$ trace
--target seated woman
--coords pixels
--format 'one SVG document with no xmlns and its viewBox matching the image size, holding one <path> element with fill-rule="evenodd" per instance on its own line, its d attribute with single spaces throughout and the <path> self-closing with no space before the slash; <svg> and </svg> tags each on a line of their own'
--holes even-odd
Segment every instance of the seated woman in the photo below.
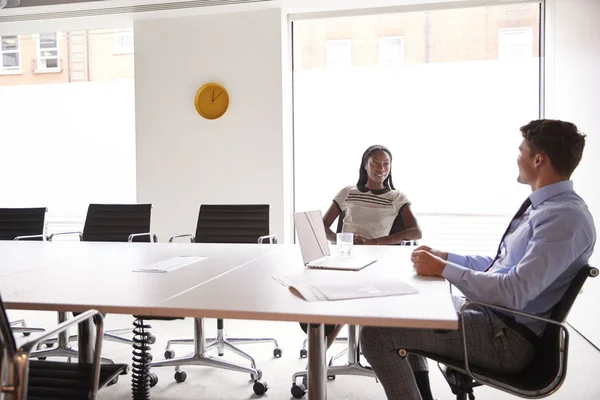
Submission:
<svg viewBox="0 0 600 400">
<path fill-rule="evenodd" d="M 370 147 L 363 153 L 359 171 L 359 178 L 356 186 L 348 186 L 342 189 L 335 197 L 331 205 L 323 217 L 327 237 L 331 242 L 336 243 L 336 234 L 330 228 L 332 224 L 338 217 L 343 219 L 342 232 L 352 232 L 354 236 L 354 243 L 358 245 L 389 245 L 400 244 L 408 240 L 419 240 L 422 235 L 416 219 L 411 210 L 409 201 L 406 195 L 395 189 L 392 180 L 391 168 L 392 160 L 392 154 L 385 146 L 375 145 Z M 342 326 L 325 325 L 328 347 L 333 343 Z M 404 229 L 398 232 L 390 232 L 397 217 L 402 218 Z M 306 324 L 301 324 L 303 330 L 307 330 Z"/>
</svg>

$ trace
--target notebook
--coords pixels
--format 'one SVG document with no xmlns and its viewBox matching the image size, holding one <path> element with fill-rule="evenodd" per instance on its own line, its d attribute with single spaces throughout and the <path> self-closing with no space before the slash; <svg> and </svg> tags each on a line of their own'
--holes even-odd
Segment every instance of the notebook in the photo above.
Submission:
<svg viewBox="0 0 600 400">
<path fill-rule="evenodd" d="M 294 218 L 296 230 L 304 264 L 309 268 L 317 268 L 339 270 L 351 270 L 356 271 L 362 269 L 376 261 L 376 259 L 363 257 L 345 256 L 331 256 L 324 225 L 322 221 L 322 215 L 320 210 L 301 212 L 294 214 Z"/>
</svg>

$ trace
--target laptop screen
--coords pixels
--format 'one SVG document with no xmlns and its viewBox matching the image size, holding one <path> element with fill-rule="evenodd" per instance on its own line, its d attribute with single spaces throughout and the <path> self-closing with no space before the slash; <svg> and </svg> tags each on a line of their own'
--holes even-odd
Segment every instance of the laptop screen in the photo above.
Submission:
<svg viewBox="0 0 600 400">
<path fill-rule="evenodd" d="M 320 210 L 314 211 L 294 213 L 295 226 L 304 263 L 305 264 L 325 256 L 329 256 L 330 252 L 325 230 L 322 220 L 322 215 Z"/>
</svg>

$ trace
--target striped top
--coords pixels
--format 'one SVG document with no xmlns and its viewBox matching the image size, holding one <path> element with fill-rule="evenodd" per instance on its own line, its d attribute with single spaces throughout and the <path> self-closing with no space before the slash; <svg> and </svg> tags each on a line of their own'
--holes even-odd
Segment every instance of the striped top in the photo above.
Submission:
<svg viewBox="0 0 600 400">
<path fill-rule="evenodd" d="M 345 214 L 343 222 L 343 232 L 350 232 L 371 239 L 388 236 L 394 221 L 403 206 L 410 203 L 406 195 L 396 190 L 385 189 L 379 190 L 370 190 L 366 188 L 358 188 L 355 186 L 346 186 L 335 196 L 334 200 L 341 212 Z"/>
</svg>

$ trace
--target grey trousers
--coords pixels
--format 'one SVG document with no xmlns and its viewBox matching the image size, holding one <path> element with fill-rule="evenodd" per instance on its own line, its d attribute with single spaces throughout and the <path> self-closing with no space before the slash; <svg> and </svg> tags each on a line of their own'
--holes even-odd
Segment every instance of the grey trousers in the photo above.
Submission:
<svg viewBox="0 0 600 400">
<path fill-rule="evenodd" d="M 461 331 L 446 331 L 425 329 L 367 327 L 361 327 L 361 344 L 363 354 L 372 366 L 386 393 L 388 399 L 421 400 L 413 372 L 428 370 L 427 360 L 423 357 L 410 353 L 410 350 L 420 350 L 453 358 L 463 360 L 464 356 Z M 473 307 L 465 312 L 465 326 L 469 363 L 501 372 L 512 373 L 522 370 L 531 360 L 535 351 L 534 346 L 525 338 L 511 329 L 495 314 L 487 309 Z M 461 297 L 452 296 L 457 313 L 466 300 Z M 402 357 L 397 353 L 400 348 L 408 351 L 408 357 Z"/>
</svg>

